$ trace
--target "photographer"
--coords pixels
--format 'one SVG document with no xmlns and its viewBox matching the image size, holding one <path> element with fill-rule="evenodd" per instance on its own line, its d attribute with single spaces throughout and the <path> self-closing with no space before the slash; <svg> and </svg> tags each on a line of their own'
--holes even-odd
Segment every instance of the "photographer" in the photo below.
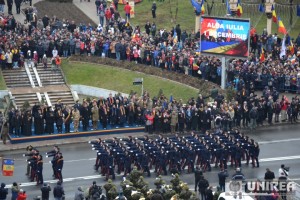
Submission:
<svg viewBox="0 0 300 200">
<path fill-rule="evenodd" d="M 289 167 L 285 167 L 284 163 L 283 165 L 282 163 L 281 168 L 279 168 L 279 177 L 278 175 L 279 179 L 280 180 L 287 180 L 289 169 Z"/>
<path fill-rule="evenodd" d="M 278 171 L 279 171 L 278 182 L 279 194 L 280 194 L 282 199 L 284 200 L 286 199 L 287 187 L 286 188 L 287 184 L 287 179 L 288 175 L 289 167 L 285 167 L 285 166 L 286 165 L 282 164 Z"/>
<path fill-rule="evenodd" d="M 51 188 L 49 184 L 45 183 L 44 184 L 42 188 L 41 186 L 42 198 L 41 200 L 49 200 L 49 194 L 51 190 Z"/>
<path fill-rule="evenodd" d="M 8 193 L 8 189 L 4 187 L 6 186 L 5 183 L 1 183 L 0 192 L 0 200 L 5 200 L 7 197 Z"/>
</svg>

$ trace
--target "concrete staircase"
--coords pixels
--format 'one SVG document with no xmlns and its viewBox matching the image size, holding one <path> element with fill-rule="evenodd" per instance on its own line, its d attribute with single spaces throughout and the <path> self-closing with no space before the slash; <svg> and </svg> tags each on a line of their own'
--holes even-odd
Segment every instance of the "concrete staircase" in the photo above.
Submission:
<svg viewBox="0 0 300 200">
<path fill-rule="evenodd" d="M 59 98 L 63 104 L 73 106 L 74 104 L 74 100 L 71 89 L 66 85 L 62 72 L 58 69 L 54 70 L 50 68 L 45 69 L 40 65 L 37 66 L 37 68 L 33 67 L 33 63 L 26 63 L 25 68 L 12 70 L 3 70 L 3 75 L 7 86 L 11 93 L 11 97 L 18 109 L 21 109 L 25 101 L 28 101 L 31 106 L 38 102 L 43 102 L 50 106 L 54 106 Z"/>
<path fill-rule="evenodd" d="M 6 85 L 8 88 L 23 87 L 31 87 L 30 81 L 27 74 L 25 69 L 23 68 L 19 68 L 21 69 L 6 70 L 2 70 L 3 77 L 6 83 Z"/>
<path fill-rule="evenodd" d="M 64 105 L 73 106 L 74 104 L 74 99 L 71 91 L 69 90 L 65 90 L 67 91 L 61 91 L 53 92 L 51 91 L 47 92 L 47 93 L 52 104 L 54 106 L 58 99 L 62 100 L 61 101 Z"/>
<path fill-rule="evenodd" d="M 53 69 L 49 68 L 46 69 L 41 66 L 38 66 L 37 69 L 38 74 L 40 78 L 41 82 L 43 86 L 48 85 L 61 85 L 65 84 L 65 81 L 63 76 L 60 70 L 56 69 L 57 70 L 51 70 Z"/>
<path fill-rule="evenodd" d="M 28 101 L 31 106 L 32 106 L 37 102 L 39 102 L 38 98 L 36 93 L 12 93 L 12 95 L 14 98 L 15 99 L 15 103 L 18 109 L 21 109 L 25 101 Z"/>
</svg>

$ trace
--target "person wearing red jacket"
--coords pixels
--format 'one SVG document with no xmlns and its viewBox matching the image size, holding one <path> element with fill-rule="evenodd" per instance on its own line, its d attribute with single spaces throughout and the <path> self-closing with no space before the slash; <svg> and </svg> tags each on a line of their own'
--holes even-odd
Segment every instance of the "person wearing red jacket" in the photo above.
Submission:
<svg viewBox="0 0 300 200">
<path fill-rule="evenodd" d="M 145 115 L 146 121 L 146 132 L 149 132 L 149 134 L 152 134 L 153 128 L 154 117 L 153 113 L 149 112 L 147 112 L 149 113 Z"/>
<path fill-rule="evenodd" d="M 131 7 L 129 4 L 129 2 L 127 2 L 124 8 L 125 13 L 126 15 L 127 21 L 130 19 L 130 15 Z"/>
<path fill-rule="evenodd" d="M 21 189 L 18 195 L 17 200 L 26 200 L 27 198 L 27 196 L 26 191 L 24 191 Z"/>
</svg>

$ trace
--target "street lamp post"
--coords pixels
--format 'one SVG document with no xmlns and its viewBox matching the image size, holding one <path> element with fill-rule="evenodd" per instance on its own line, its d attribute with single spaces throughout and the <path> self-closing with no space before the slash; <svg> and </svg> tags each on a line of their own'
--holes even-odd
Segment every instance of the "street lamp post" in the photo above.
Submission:
<svg viewBox="0 0 300 200">
<path fill-rule="evenodd" d="M 271 34 L 272 30 L 272 6 L 274 2 L 274 0 L 265 0 L 265 11 L 267 18 L 267 33 L 270 34 Z"/>
</svg>

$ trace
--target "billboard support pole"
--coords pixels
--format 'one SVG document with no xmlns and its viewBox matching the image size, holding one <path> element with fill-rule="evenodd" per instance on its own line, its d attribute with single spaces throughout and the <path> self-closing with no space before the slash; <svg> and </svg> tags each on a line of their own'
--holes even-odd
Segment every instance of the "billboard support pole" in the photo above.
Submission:
<svg viewBox="0 0 300 200">
<path fill-rule="evenodd" d="M 224 90 L 226 86 L 226 57 L 222 57 L 221 60 L 222 64 L 221 79 L 221 88 Z"/>
<path fill-rule="evenodd" d="M 199 31 L 200 27 L 200 16 L 201 18 L 200 14 L 198 17 L 196 14 L 195 19 L 195 34 Z"/>
<path fill-rule="evenodd" d="M 270 18 L 267 18 L 267 31 L 268 35 L 272 33 L 272 18 L 268 19 Z"/>
</svg>

